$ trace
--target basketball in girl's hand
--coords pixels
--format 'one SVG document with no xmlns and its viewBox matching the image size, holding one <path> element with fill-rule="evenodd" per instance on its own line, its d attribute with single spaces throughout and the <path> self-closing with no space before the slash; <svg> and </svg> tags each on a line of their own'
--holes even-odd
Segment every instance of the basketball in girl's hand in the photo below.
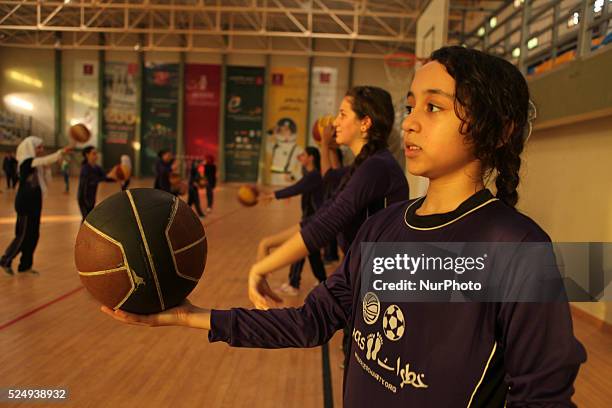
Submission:
<svg viewBox="0 0 612 408">
<path fill-rule="evenodd" d="M 325 127 L 333 124 L 335 117 L 331 115 L 327 115 L 318 118 L 315 122 L 313 126 L 312 133 L 313 138 L 316 143 L 320 143 Z"/>
<path fill-rule="evenodd" d="M 239 202 L 243 205 L 248 207 L 256 205 L 258 201 L 259 191 L 255 186 L 251 185 L 242 185 L 238 191 L 237 198 Z"/>
<path fill-rule="evenodd" d="M 115 194 L 102 202 L 90 212 L 81 226 L 77 236 L 74 253 L 76 268 L 83 284 L 92 296 L 107 307 L 142 314 L 152 314 L 179 305 L 196 286 L 203 273 L 207 256 L 207 242 L 202 223 L 192 210 L 179 198 L 158 189 L 134 189 Z"/>
<path fill-rule="evenodd" d="M 91 136 L 91 132 L 89 130 L 83 123 L 78 123 L 70 127 L 69 132 L 70 137 L 75 141 L 79 143 L 85 143 L 89 140 Z"/>
</svg>

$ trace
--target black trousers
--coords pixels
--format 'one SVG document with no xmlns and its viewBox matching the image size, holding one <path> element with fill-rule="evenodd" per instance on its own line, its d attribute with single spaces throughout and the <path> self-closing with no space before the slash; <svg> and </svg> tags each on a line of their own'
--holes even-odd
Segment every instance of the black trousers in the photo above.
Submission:
<svg viewBox="0 0 612 408">
<path fill-rule="evenodd" d="M 317 250 L 312 253 L 309 253 L 308 258 L 310 264 L 314 275 L 319 282 L 323 282 L 326 278 L 326 273 L 323 262 L 321 256 L 320 251 Z M 304 264 L 305 264 L 305 259 L 301 259 L 290 266 L 289 280 L 289 284 L 296 289 L 300 287 L 301 276 Z"/>
<path fill-rule="evenodd" d="M 33 255 L 39 239 L 40 223 L 40 213 L 36 214 L 18 214 L 15 229 L 15 237 L 6 249 L 4 254 L 0 259 L 0 265 L 10 267 L 14 258 L 21 252 L 21 256 L 18 271 L 25 271 L 31 269 L 33 262 Z"/>
<path fill-rule="evenodd" d="M 18 178 L 17 174 L 9 174 L 7 173 L 6 175 L 7 189 L 15 188 L 17 184 Z"/>
<path fill-rule="evenodd" d="M 193 204 L 195 207 L 195 209 L 198 215 L 201 216 L 203 215 L 203 212 L 201 208 L 199 193 L 198 188 L 197 188 L 191 184 L 188 191 L 188 205 L 190 208 Z"/>
<path fill-rule="evenodd" d="M 207 208 L 213 208 L 213 199 L 214 201 L 213 193 L 214 187 L 211 187 L 207 185 L 206 188 L 207 206 Z"/>
</svg>

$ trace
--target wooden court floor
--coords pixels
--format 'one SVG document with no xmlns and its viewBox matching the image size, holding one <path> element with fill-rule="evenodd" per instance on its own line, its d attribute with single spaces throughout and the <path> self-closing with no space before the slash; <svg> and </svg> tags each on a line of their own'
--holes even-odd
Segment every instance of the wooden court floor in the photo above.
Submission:
<svg viewBox="0 0 612 408">
<path fill-rule="evenodd" d="M 323 407 L 322 351 L 320 347 L 302 350 L 267 350 L 231 348 L 221 343 L 210 344 L 204 331 L 181 328 L 146 328 L 119 324 L 101 313 L 98 305 L 81 286 L 73 261 L 74 240 L 80 224 L 80 217 L 75 197 L 76 179 L 71 181 L 73 191 L 65 196 L 61 181 L 56 177 L 45 200 L 39 245 L 35 254 L 34 265 L 41 276 L 28 275 L 11 277 L 0 271 L 0 388 L 66 388 L 69 399 L 55 406 L 86 407 L 290 407 Z M 250 208 L 241 207 L 235 199 L 236 186 L 222 186 L 217 189 L 215 209 L 203 222 L 208 236 L 208 260 L 203 279 L 189 298 L 196 304 L 215 308 L 250 307 L 246 292 L 247 273 L 255 257 L 257 241 L 261 238 L 296 223 L 299 218 L 299 199 Z M 589 360 L 581 369 L 576 385 L 575 403 L 586 407 L 609 407 L 612 401 L 612 335 L 603 333 L 587 319 L 574 315 L 575 333 L 587 349 Z M 13 192 L 4 191 L 0 196 L 0 251 L 12 240 L 14 228 Z M 342 372 L 339 366 L 342 359 L 340 348 L 341 333 L 337 333 L 329 345 L 334 407 L 341 407 Z M 299 305 L 315 281 L 307 264 L 304 272 L 300 297 L 287 299 L 286 305 Z M 101 184 L 98 196 L 99 201 L 119 190 L 116 184 Z M 286 272 L 278 271 L 272 279 L 273 286 L 280 286 L 286 279 Z M 48 406 L 43 404 L 0 402 L 8 406 Z M 150 180 L 134 181 L 133 187 L 152 185 Z"/>
</svg>

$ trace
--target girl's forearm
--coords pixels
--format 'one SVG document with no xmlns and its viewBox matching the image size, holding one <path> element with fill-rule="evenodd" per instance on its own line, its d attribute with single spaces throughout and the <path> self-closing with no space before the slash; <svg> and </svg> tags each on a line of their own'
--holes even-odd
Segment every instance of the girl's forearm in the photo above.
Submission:
<svg viewBox="0 0 612 408">
<path fill-rule="evenodd" d="M 265 275 L 299 260 L 308 255 L 308 250 L 300 233 L 295 233 L 284 243 L 276 250 L 252 266 L 252 271 L 250 271 L 260 275 Z"/>
</svg>

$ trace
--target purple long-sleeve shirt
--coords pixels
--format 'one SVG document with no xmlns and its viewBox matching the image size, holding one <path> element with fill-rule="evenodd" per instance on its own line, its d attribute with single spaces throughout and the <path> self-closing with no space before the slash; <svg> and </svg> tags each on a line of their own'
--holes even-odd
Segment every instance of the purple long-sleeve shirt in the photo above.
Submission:
<svg viewBox="0 0 612 408">
<path fill-rule="evenodd" d="M 314 169 L 313 171 L 305 172 L 302 178 L 294 184 L 280 190 L 274 192 L 275 198 L 279 199 L 283 199 L 299 195 L 301 195 L 301 200 L 302 218 L 304 219 L 312 216 L 323 203 L 323 180 L 319 171 Z"/>
<path fill-rule="evenodd" d="M 300 232 L 308 250 L 312 252 L 323 247 L 338 235 L 339 243 L 345 254 L 361 226 L 368 216 L 391 204 L 408 199 L 408 183 L 403 171 L 389 150 L 382 149 L 365 160 L 356 170 L 342 190 L 333 197 L 325 202 L 314 217 L 307 223 L 303 223 Z"/>
<path fill-rule="evenodd" d="M 573 335 L 572 322 L 567 303 L 435 303 L 379 302 L 380 313 L 374 320 L 361 295 L 360 242 L 549 242 L 549 237 L 532 220 L 494 198 L 487 189 L 473 196 L 451 213 L 428 216 L 415 215 L 419 202 L 399 202 L 367 220 L 339 269 L 309 294 L 302 307 L 262 311 L 241 309 L 212 310 L 209 341 L 224 341 L 233 346 L 266 348 L 311 347 L 326 343 L 337 330 L 348 324 L 352 332 L 349 363 L 345 371 L 343 398 L 345 407 L 485 407 L 572 407 L 573 383 L 581 363 L 585 361 L 585 350 Z M 391 309 L 403 316 L 404 330 L 392 340 L 385 330 L 383 312 Z M 509 273 L 520 277 L 525 271 L 510 269 Z"/>
<path fill-rule="evenodd" d="M 110 182 L 115 180 L 107 177 L 103 169 L 97 165 L 91 165 L 87 163 L 84 163 L 81 168 L 77 196 L 78 202 L 87 207 L 93 208 L 96 201 L 97 189 L 100 182 L 108 181 Z"/>
</svg>

